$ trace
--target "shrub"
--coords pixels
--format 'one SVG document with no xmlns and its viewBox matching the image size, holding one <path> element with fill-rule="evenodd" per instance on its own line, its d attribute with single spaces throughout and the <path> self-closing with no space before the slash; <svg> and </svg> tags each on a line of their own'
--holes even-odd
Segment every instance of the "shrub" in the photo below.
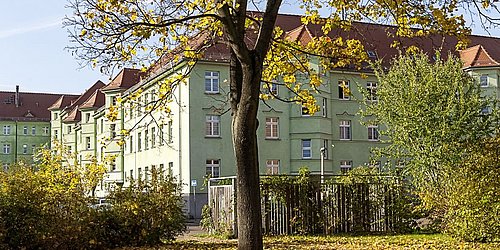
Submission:
<svg viewBox="0 0 500 250">
<path fill-rule="evenodd" d="M 100 240 L 100 244 L 105 244 L 109 247 L 154 245 L 172 240 L 178 235 L 185 231 L 185 227 L 186 218 L 182 210 L 183 206 L 183 200 L 180 194 L 180 186 L 172 176 L 163 174 L 161 170 L 153 169 L 151 172 L 151 181 L 147 183 L 141 180 L 137 181 L 133 180 L 129 187 L 112 191 L 108 197 L 111 202 L 112 206 L 107 209 L 103 209 L 100 213 L 96 225 L 99 230 Z"/>
</svg>

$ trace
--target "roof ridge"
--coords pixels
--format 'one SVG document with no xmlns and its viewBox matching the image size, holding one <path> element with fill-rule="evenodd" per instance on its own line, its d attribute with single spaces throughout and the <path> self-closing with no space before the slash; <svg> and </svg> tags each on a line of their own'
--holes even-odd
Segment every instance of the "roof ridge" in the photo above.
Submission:
<svg viewBox="0 0 500 250">
<path fill-rule="evenodd" d="M 479 45 L 480 47 L 479 49 L 483 51 L 488 57 L 488 58 L 494 62 L 494 63 L 499 64 L 499 62 L 498 62 L 490 56 L 487 50 L 481 45 Z M 479 55 L 479 51 L 478 49 L 478 53 Z"/>
</svg>

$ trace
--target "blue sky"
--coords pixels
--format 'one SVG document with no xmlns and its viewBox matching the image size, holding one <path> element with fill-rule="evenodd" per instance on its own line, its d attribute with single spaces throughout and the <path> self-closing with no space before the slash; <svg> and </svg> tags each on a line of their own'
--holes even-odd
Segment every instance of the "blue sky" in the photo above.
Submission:
<svg viewBox="0 0 500 250">
<path fill-rule="evenodd" d="M 66 0 L 2 0 L 0 6 L 0 90 L 9 91 L 15 91 L 15 85 L 20 85 L 21 91 L 32 92 L 71 93 L 80 93 L 93 84 L 97 80 L 108 82 L 109 76 L 103 75 L 89 67 L 81 68 L 77 60 L 73 58 L 69 52 L 64 49 L 69 43 L 68 35 L 66 29 L 62 27 L 62 18 L 70 12 L 65 8 Z M 293 13 L 295 8 L 289 4 L 282 8 L 284 13 Z M 474 34 L 485 34 L 484 30 L 474 29 Z M 492 34 L 500 37 L 500 31 L 496 30 Z"/>
</svg>

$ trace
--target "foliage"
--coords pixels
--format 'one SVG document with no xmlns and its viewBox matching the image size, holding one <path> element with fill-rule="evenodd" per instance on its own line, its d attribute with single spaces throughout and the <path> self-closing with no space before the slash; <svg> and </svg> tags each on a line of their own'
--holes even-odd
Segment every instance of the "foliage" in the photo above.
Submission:
<svg viewBox="0 0 500 250">
<path fill-rule="evenodd" d="M 264 247 L 267 249 L 349 249 L 353 250 L 362 249 L 388 250 L 411 249 L 434 249 L 438 250 L 457 249 L 472 249 L 477 250 L 482 249 L 487 250 L 500 248 L 500 243 L 473 243 L 460 241 L 445 235 L 437 234 L 408 234 L 406 235 L 374 235 L 358 236 L 349 235 L 323 236 L 273 236 L 264 238 Z M 229 240 L 223 240 L 196 236 L 190 238 L 176 241 L 166 246 L 165 249 L 237 249 L 235 241 Z M 148 250 L 153 248 L 141 248 L 141 250 Z"/>
<path fill-rule="evenodd" d="M 60 157 L 52 151 L 43 149 L 40 153 L 40 164 L 35 168 L 25 165 L 12 166 L 9 171 L 0 173 L 0 244 L 3 248 L 52 249 L 64 249 L 71 246 L 77 249 L 85 248 L 91 238 L 89 200 L 86 195 L 89 191 L 89 186 L 82 182 L 86 177 L 78 166 L 63 166 L 60 161 Z"/>
<path fill-rule="evenodd" d="M 23 165 L 12 166 L 8 172 L 0 172 L 0 248 L 5 249 L 98 249 L 117 246 L 158 244 L 163 241 L 169 241 L 184 230 L 184 216 L 182 210 L 182 200 L 179 194 L 179 185 L 170 177 L 161 175 L 153 171 L 151 182 L 145 183 L 140 181 L 127 188 L 113 191 L 111 197 L 114 204 L 110 207 L 96 207 L 92 205 L 93 199 L 89 196 L 96 185 L 88 180 L 97 180 L 102 177 L 101 167 L 91 163 L 83 167 L 63 162 L 64 149 L 57 147 L 53 150 L 41 150 L 38 156 L 39 164 L 34 167 Z"/>
<path fill-rule="evenodd" d="M 171 175 L 164 175 L 162 171 L 157 169 L 151 169 L 151 180 L 147 182 L 140 180 L 136 181 L 132 180 L 130 186 L 120 189 L 112 190 L 108 197 L 112 205 L 111 207 L 102 211 L 101 218 L 98 222 L 103 243 L 110 247 L 123 246 L 131 246 L 154 245 L 173 240 L 178 235 L 185 231 L 185 223 L 186 219 L 182 210 L 183 204 L 183 200 L 180 194 L 180 185 Z"/>
<path fill-rule="evenodd" d="M 353 21 L 368 20 L 387 20 L 397 26 L 393 35 L 399 37 L 423 36 L 434 33 L 460 36 L 459 46 L 464 45 L 463 40 L 470 30 L 465 27 L 463 17 L 456 12 L 459 0 L 446 2 L 442 7 L 442 0 L 410 1 L 343 1 L 301 0 L 298 5 L 305 10 L 305 15 L 301 20 L 303 24 L 319 24 L 322 32 L 317 32 L 316 37 L 303 44 L 301 39 L 293 39 L 274 25 L 283 0 L 270 0 L 254 6 L 265 10 L 260 14 L 247 13 L 248 0 L 188 0 L 152 1 L 131 0 L 121 1 L 93 0 L 69 0 L 74 15 L 66 19 L 65 25 L 71 29 L 70 35 L 76 45 L 70 49 L 75 56 L 94 66 L 101 65 L 104 71 L 127 64 L 147 69 L 149 62 L 157 62 L 150 70 L 154 72 L 169 62 L 182 63 L 189 68 L 202 58 L 205 49 L 217 43 L 224 43 L 229 48 L 230 76 L 230 103 L 233 120 L 232 127 L 238 178 L 238 199 L 245 202 L 238 202 L 239 223 L 243 225 L 239 231 L 241 248 L 262 248 L 259 201 L 255 195 L 259 190 L 258 164 L 256 136 L 259 99 L 275 98 L 284 100 L 277 96 L 261 95 L 260 88 L 280 79 L 293 95 L 287 100 L 305 106 L 311 114 L 319 110 L 314 96 L 323 83 L 322 71 L 334 68 L 360 68 L 368 57 L 359 40 L 328 36 L 333 29 L 349 30 Z M 154 106 L 159 109 L 172 102 L 171 92 L 189 76 L 190 68 L 170 78 L 163 79 L 159 84 L 159 100 Z M 319 12 L 321 8 L 332 9 L 327 18 L 320 18 Z M 295 77 L 302 74 L 308 76 L 303 79 Z M 310 63 L 312 57 L 320 62 Z M 111 110 L 110 118 L 116 113 Z M 485 3 L 484 8 L 491 7 Z"/>
<path fill-rule="evenodd" d="M 379 156 L 383 155 L 395 161 L 405 160 L 404 172 L 409 175 L 410 179 L 422 201 L 424 207 L 433 211 L 433 216 L 444 220 L 443 228 L 456 236 L 471 240 L 493 240 L 498 237 L 498 222 L 495 217 L 497 200 L 492 193 L 498 190 L 498 158 L 497 151 L 498 141 L 492 138 L 498 125 L 498 104 L 491 98 L 483 95 L 478 83 L 473 78 L 463 71 L 460 60 L 451 56 L 446 60 L 439 58 L 439 52 L 437 60 L 432 63 L 424 53 L 397 57 L 388 73 L 379 67 L 376 72 L 379 80 L 377 92 L 378 102 L 366 102 L 366 109 L 363 113 L 368 122 L 383 124 L 385 128 L 380 132 L 390 144 L 378 150 Z M 485 216 L 477 220 L 478 210 L 482 205 L 486 205 Z M 492 112 L 484 112 L 488 107 Z"/>
</svg>

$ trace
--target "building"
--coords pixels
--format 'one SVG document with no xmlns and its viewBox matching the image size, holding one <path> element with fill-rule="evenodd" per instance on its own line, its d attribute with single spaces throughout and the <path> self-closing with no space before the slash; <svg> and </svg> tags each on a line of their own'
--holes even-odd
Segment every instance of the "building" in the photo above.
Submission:
<svg viewBox="0 0 500 250">
<path fill-rule="evenodd" d="M 0 91 L 0 126 L 3 130 L 0 134 L 0 144 L 2 148 L 0 156 L 0 161 L 4 169 L 8 168 L 10 164 L 21 162 L 29 164 L 33 163 L 33 157 L 37 148 L 50 144 L 50 112 L 46 109 L 62 95 L 60 94 L 34 93 L 20 92 L 17 85 L 15 92 L 10 92 Z"/>
<path fill-rule="evenodd" d="M 206 50 L 204 57 L 189 71 L 187 63 L 183 60 L 175 64 L 167 60 L 159 61 L 148 74 L 124 68 L 107 87 L 94 86 L 81 96 L 81 100 L 65 108 L 61 105 L 52 108 L 52 132 L 78 153 L 81 163 L 89 156 L 95 156 L 103 162 L 106 155 L 114 155 L 105 183 L 128 185 L 130 178 L 148 180 L 150 169 L 160 168 L 177 177 L 183 184 L 183 193 L 186 199 L 188 213 L 196 217 L 200 215 L 202 206 L 206 201 L 206 189 L 202 184 L 207 175 L 214 177 L 235 175 L 235 169 L 231 135 L 231 118 L 227 101 L 229 70 L 227 48 L 222 45 L 214 45 Z M 325 173 L 334 174 L 362 165 L 376 165 L 381 163 L 370 161 L 370 149 L 380 145 L 376 126 L 363 126 L 357 115 L 360 105 L 358 101 L 365 90 L 376 101 L 376 78 L 367 67 L 363 70 L 347 67 L 323 73 L 324 83 L 316 97 L 321 110 L 313 115 L 309 115 L 298 105 L 271 100 L 260 106 L 258 117 L 261 125 L 258 130 L 260 167 L 261 174 L 296 174 L 301 167 L 306 166 L 314 173 L 320 173 L 321 148 L 325 149 L 323 158 Z M 500 53 L 500 39 L 480 36 L 471 36 L 471 47 L 459 53 L 465 63 L 465 69 L 476 77 L 486 93 L 499 97 Z M 388 65 L 390 59 L 397 55 L 398 51 L 390 46 L 394 40 L 386 35 L 394 28 L 389 26 L 361 23 L 356 23 L 356 32 L 332 32 L 331 36 L 360 39 L 365 46 L 367 55 L 371 60 L 382 59 Z M 301 25 L 300 16 L 280 15 L 277 21 L 289 38 L 307 41 L 322 31 L 319 25 Z M 442 51 L 453 51 L 457 42 L 455 38 L 435 36 L 427 39 L 408 39 L 401 42 L 406 46 L 416 46 L 430 53 L 434 53 L 434 48 L 440 47 Z M 172 89 L 167 88 L 164 81 L 187 71 L 190 77 Z M 282 97 L 288 97 L 292 94 L 283 85 L 273 85 L 269 90 Z M 171 93 L 173 97 L 159 101 L 156 97 Z M 351 90 L 349 95 L 342 89 L 346 86 Z M 101 194 L 105 194 L 105 185 L 103 185 Z M 113 115 L 117 119 L 108 119 Z M 168 116 L 164 109 L 169 109 Z"/>
</svg>

